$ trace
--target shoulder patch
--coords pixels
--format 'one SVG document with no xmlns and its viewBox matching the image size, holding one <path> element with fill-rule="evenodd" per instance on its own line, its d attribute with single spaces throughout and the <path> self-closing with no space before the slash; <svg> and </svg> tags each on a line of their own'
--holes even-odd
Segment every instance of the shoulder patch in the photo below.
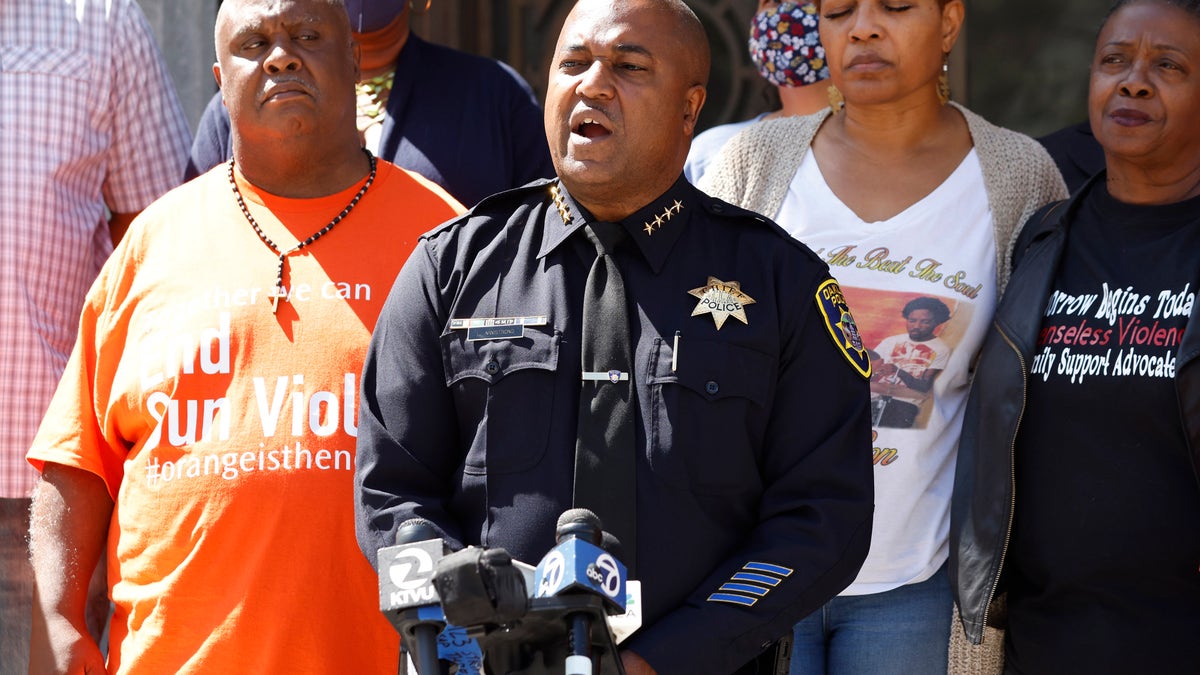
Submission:
<svg viewBox="0 0 1200 675">
<path fill-rule="evenodd" d="M 828 279 L 817 288 L 815 301 L 824 319 L 824 324 L 838 349 L 860 375 L 869 379 L 871 375 L 871 363 L 868 353 L 863 344 L 862 339 L 839 285 L 834 279 Z"/>
</svg>

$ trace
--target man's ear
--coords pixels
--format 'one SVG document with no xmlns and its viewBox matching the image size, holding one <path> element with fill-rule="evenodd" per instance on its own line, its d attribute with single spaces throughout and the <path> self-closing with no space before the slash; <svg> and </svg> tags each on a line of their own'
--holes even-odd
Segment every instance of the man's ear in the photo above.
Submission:
<svg viewBox="0 0 1200 675">
<path fill-rule="evenodd" d="M 684 121 L 685 125 L 685 133 L 689 136 L 693 136 L 698 122 L 698 117 L 706 99 L 706 88 L 702 85 L 697 84 L 692 86 L 688 91 L 685 98 Z"/>
</svg>

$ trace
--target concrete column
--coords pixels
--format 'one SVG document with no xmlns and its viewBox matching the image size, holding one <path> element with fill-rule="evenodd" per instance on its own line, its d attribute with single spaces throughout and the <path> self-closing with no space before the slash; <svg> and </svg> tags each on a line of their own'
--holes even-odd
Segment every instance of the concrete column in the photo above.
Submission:
<svg viewBox="0 0 1200 675">
<path fill-rule="evenodd" d="M 215 59 L 213 32 L 218 0 L 137 0 L 152 27 L 191 126 L 194 131 L 206 104 L 217 89 L 212 73 L 212 64 Z"/>
</svg>

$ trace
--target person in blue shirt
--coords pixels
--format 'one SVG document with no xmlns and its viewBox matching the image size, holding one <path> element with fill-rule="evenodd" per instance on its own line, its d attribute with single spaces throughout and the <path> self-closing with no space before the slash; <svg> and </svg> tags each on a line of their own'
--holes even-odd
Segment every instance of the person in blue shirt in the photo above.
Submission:
<svg viewBox="0 0 1200 675">
<path fill-rule="evenodd" d="M 749 119 L 715 126 L 697 135 L 689 151 L 683 172 L 690 182 L 697 185 L 725 143 L 743 130 L 757 122 L 787 116 L 812 114 L 829 105 L 827 92 L 829 73 L 824 50 L 819 41 L 818 27 L 819 17 L 815 2 L 780 2 L 776 0 L 757 0 L 758 9 L 750 22 L 749 55 L 759 73 L 775 92 L 779 105 L 775 110 L 761 113 Z"/>
<path fill-rule="evenodd" d="M 505 548 L 516 559 L 534 564 L 553 547 L 557 517 L 571 507 L 591 507 L 622 541 L 622 557 L 642 585 L 642 627 L 621 645 L 626 672 L 737 673 L 855 578 L 869 546 L 873 501 L 868 354 L 827 264 L 767 219 L 705 195 L 685 180 L 682 169 L 706 91 L 710 55 L 701 25 L 682 0 L 582 0 L 572 9 L 552 57 L 544 123 L 558 177 L 492 196 L 465 215 L 423 236 L 385 302 L 364 367 L 359 413 L 355 499 L 358 544 L 373 565 L 379 548 L 394 544 L 399 526 L 414 518 L 426 519 L 452 549 L 470 545 Z M 612 386 L 629 396 L 627 407 L 601 420 L 632 432 L 625 456 L 605 447 L 600 464 L 629 460 L 630 472 L 603 482 L 600 507 L 582 499 L 595 467 L 580 462 L 599 388 Z M 607 289 L 623 307 L 629 331 L 617 333 L 618 321 L 586 320 L 596 268 L 605 257 L 619 270 L 624 292 Z M 597 338 L 610 338 L 628 347 L 628 366 L 584 365 Z M 606 228 L 622 241 L 600 256 L 594 242 Z M 632 511 L 633 527 L 618 517 Z"/>
<path fill-rule="evenodd" d="M 421 175 L 443 187 L 463 204 L 470 205 L 491 194 L 554 175 L 542 126 L 541 108 L 528 84 L 508 64 L 427 42 L 409 30 L 410 4 L 407 0 L 346 0 L 346 6 L 361 54 L 357 114 L 362 141 L 375 155 Z M 218 92 L 209 103 L 198 126 L 186 175 L 187 180 L 230 159 L 229 117 Z"/>
</svg>

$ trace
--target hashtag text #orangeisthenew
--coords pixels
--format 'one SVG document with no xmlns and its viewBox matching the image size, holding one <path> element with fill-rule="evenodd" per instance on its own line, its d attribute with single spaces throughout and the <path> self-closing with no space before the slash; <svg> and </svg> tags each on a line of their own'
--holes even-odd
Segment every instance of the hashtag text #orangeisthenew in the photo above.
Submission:
<svg viewBox="0 0 1200 675">
<path fill-rule="evenodd" d="M 353 452 L 345 449 L 332 450 L 323 448 L 314 451 L 302 448 L 298 441 L 293 445 L 271 450 L 216 453 L 197 456 L 186 456 L 173 461 L 160 462 L 158 456 L 152 455 L 146 463 L 146 480 L 151 484 L 216 476 L 226 480 L 233 480 L 245 474 L 256 472 L 285 471 L 354 471 Z"/>
</svg>

